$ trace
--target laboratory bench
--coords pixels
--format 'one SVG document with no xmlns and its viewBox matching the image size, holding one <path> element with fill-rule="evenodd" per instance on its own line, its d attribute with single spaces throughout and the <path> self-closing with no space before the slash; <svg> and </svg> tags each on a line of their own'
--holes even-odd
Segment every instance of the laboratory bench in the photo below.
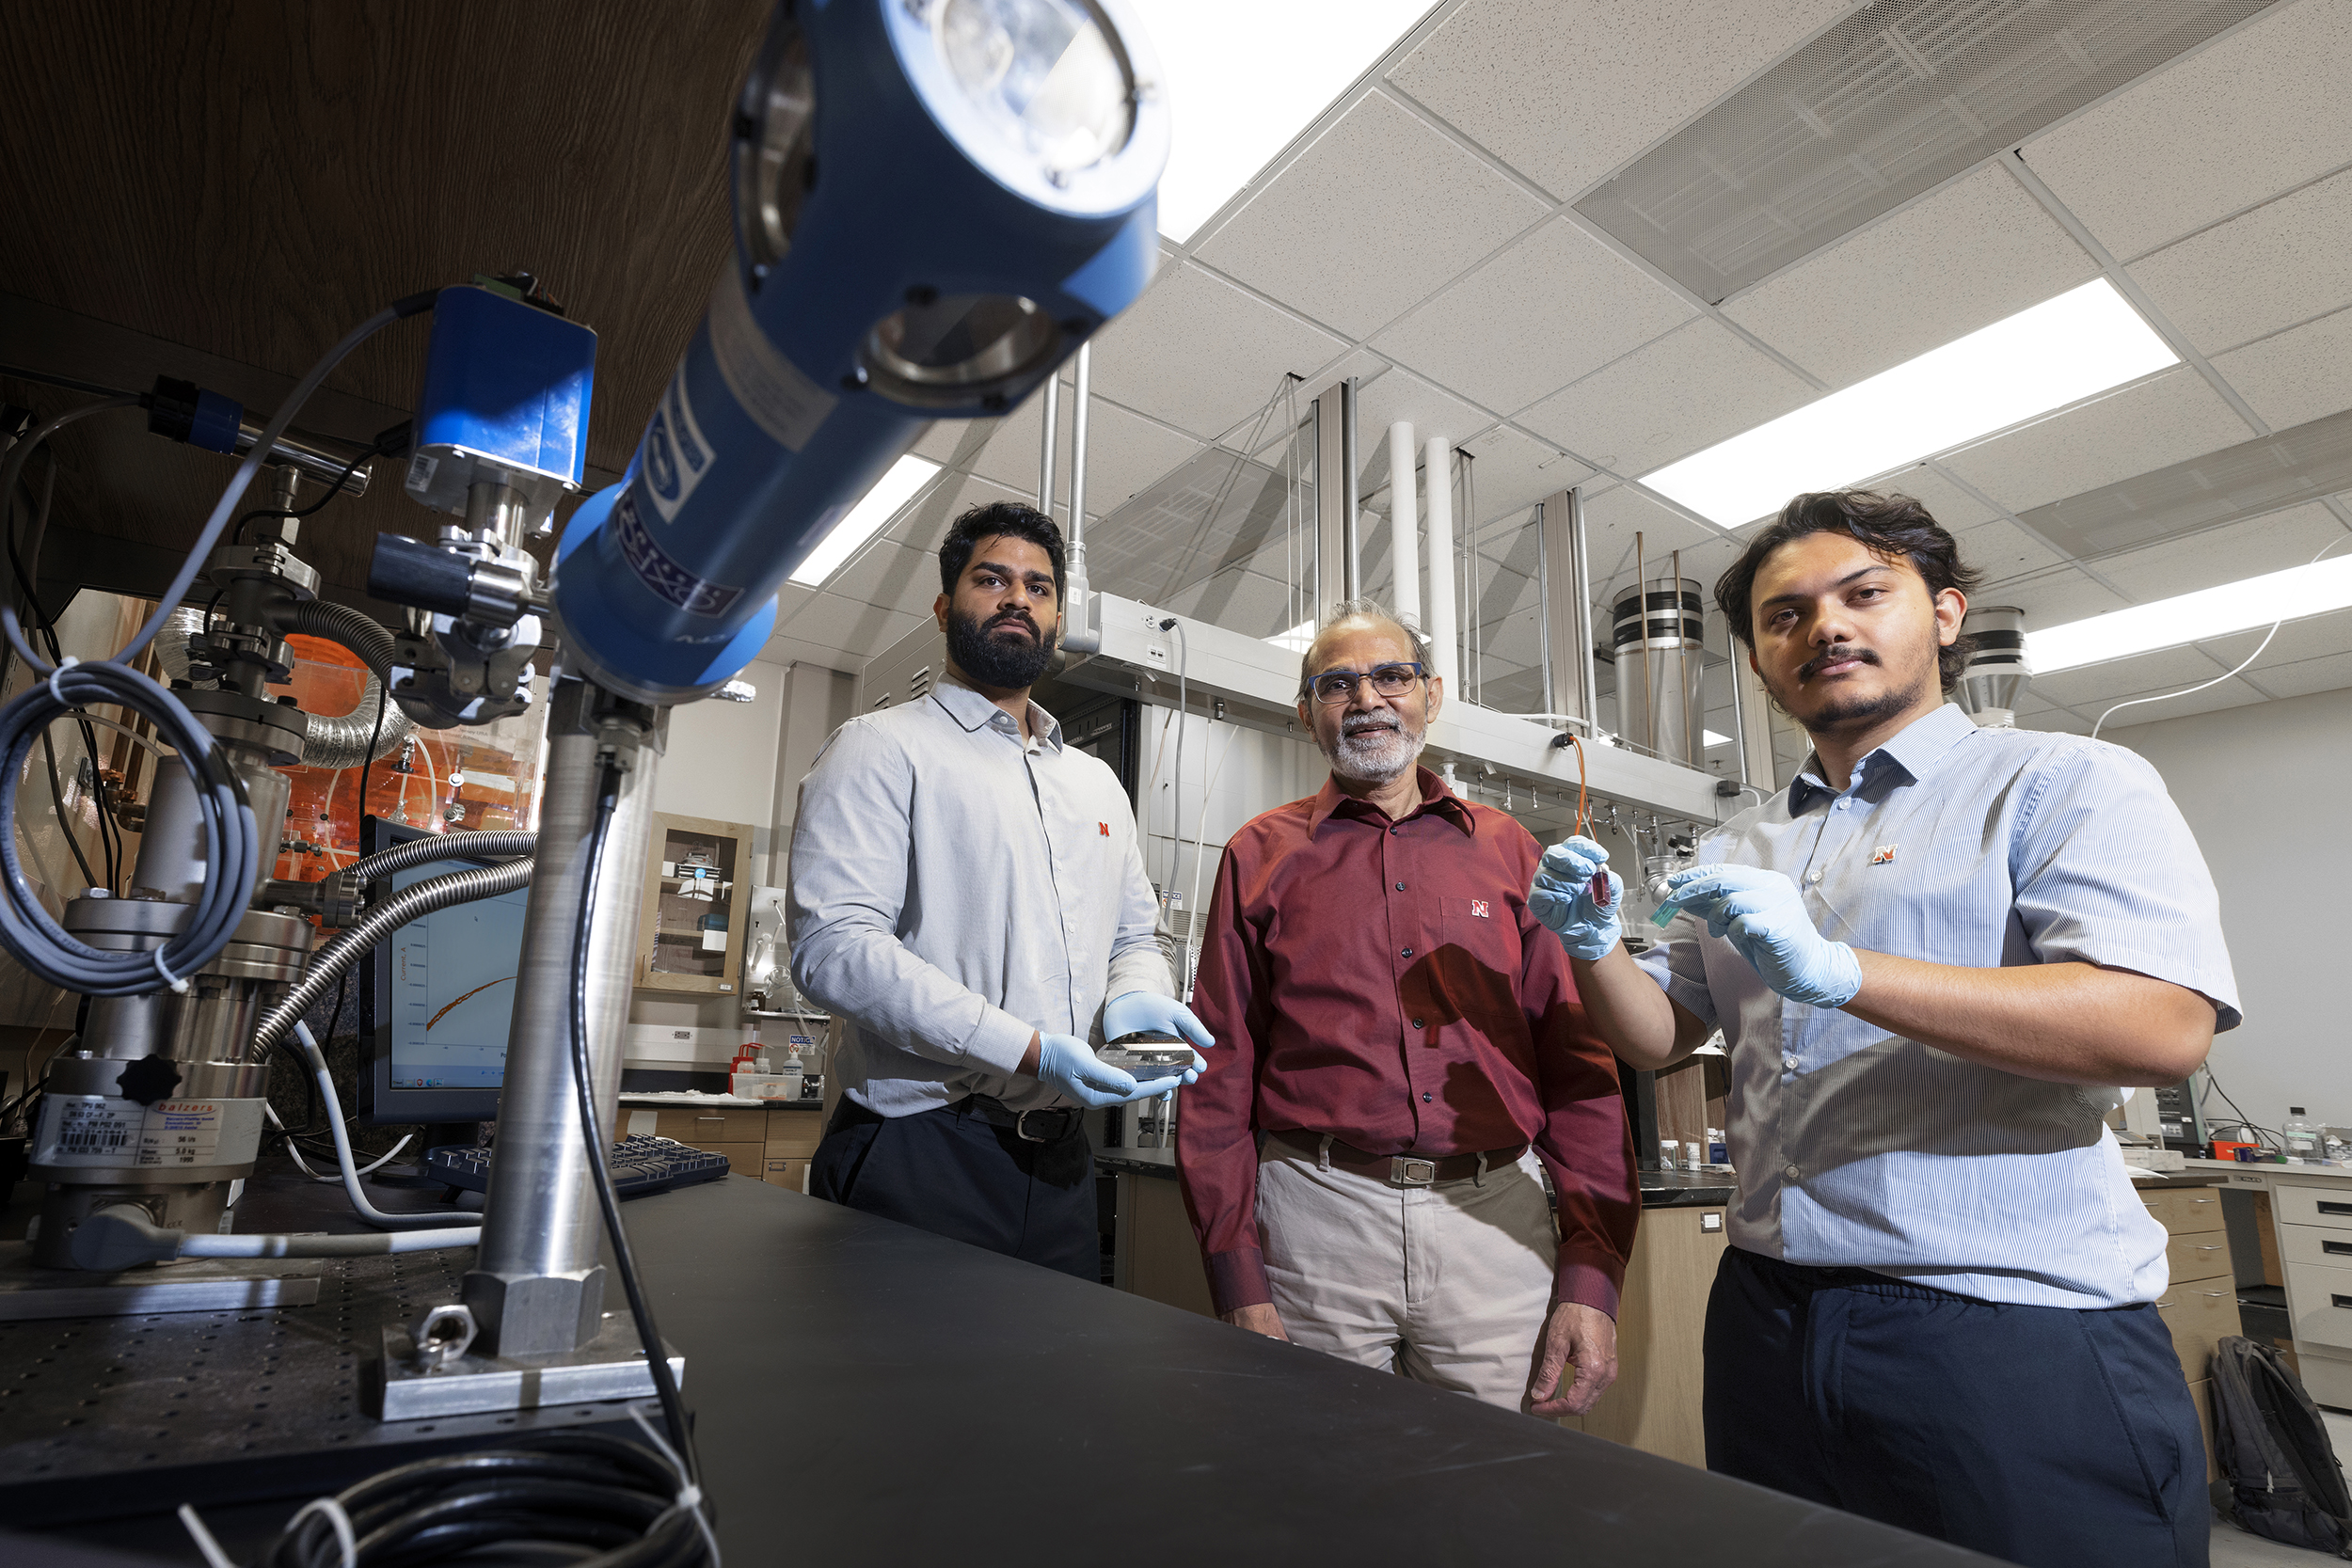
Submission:
<svg viewBox="0 0 2352 1568">
<path fill-rule="evenodd" d="M 1295 1563 L 1307 1557 L 1438 1563 L 1553 1560 L 1565 1550 L 1595 1565 L 1708 1560 L 1735 1552 L 1745 1568 L 1959 1564 L 1991 1560 L 1226 1326 L 1200 1317 L 750 1180 L 730 1179 L 631 1201 L 623 1209 L 663 1335 L 685 1358 L 685 1387 L 723 1551 L 729 1563 L 960 1561 L 1108 1549 L 1128 1564 Z M 167 1512 L 180 1498 L 171 1483 L 142 1485 L 120 1518 L 71 1532 L 81 1540 L 195 1560 Z M 294 1335 L 265 1322 L 211 1325 L 215 1356 L 289 1342 L 324 1308 L 287 1307 L 251 1317 L 287 1320 Z M 206 1513 L 243 1541 L 293 1505 L 221 1502 Z M 254 1453 L 246 1469 L 267 1475 L 270 1456 Z M 136 1325 L 89 1323 L 109 1335 Z"/>
<path fill-rule="evenodd" d="M 619 1097 L 619 1133 L 659 1135 L 727 1157 L 731 1173 L 805 1192 L 808 1165 L 823 1132 L 822 1099 L 815 1095 L 788 1101 L 679 1091 L 625 1092 Z"/>
</svg>

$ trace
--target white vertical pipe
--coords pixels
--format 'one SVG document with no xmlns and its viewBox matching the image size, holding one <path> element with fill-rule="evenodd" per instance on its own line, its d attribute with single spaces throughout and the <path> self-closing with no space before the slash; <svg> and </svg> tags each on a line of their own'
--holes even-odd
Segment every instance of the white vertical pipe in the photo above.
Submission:
<svg viewBox="0 0 2352 1568">
<path fill-rule="evenodd" d="M 1419 581 L 1420 534 L 1415 499 L 1415 449 L 1412 424 L 1400 420 L 1390 427 L 1391 557 L 1393 564 L 1393 608 L 1400 620 L 1418 630 L 1423 626 Z"/>
<path fill-rule="evenodd" d="M 1433 646 L 1434 674 L 1445 681 L 1449 696 L 1454 694 L 1458 634 L 1454 567 L 1455 546 L 1451 508 L 1450 441 L 1443 437 L 1430 437 L 1424 447 L 1428 562 L 1428 634 Z"/>
</svg>

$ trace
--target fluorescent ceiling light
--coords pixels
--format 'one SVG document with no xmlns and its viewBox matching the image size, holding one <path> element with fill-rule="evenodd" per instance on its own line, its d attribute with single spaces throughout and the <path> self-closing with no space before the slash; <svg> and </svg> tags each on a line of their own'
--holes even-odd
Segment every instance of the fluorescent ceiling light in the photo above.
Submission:
<svg viewBox="0 0 2352 1568">
<path fill-rule="evenodd" d="M 1727 530 L 1772 514 L 1797 493 L 1840 488 L 1953 448 L 2177 363 L 2177 357 L 2107 281 L 2102 277 L 1640 478 L 1642 483 Z"/>
<path fill-rule="evenodd" d="M 2026 633 L 2026 653 L 2038 675 L 2266 626 L 2273 623 L 2352 608 L 2352 555 L 2345 555 Z"/>
<path fill-rule="evenodd" d="M 1311 647 L 1315 628 L 1314 619 L 1311 617 L 1285 631 L 1263 640 L 1288 650 L 1303 654 Z"/>
<path fill-rule="evenodd" d="M 1703 743 L 1706 748 L 1710 748 L 1731 744 L 1731 737 L 1703 728 Z"/>
<path fill-rule="evenodd" d="M 939 464 L 913 454 L 903 455 L 840 519 L 788 578 L 792 583 L 812 587 L 819 586 L 874 534 L 942 468 Z"/>
<path fill-rule="evenodd" d="M 1160 233 L 1183 244 L 1430 9 L 1423 0 L 1134 0 L 1165 77 L 1173 132 L 1169 160 L 1158 188 Z"/>
</svg>

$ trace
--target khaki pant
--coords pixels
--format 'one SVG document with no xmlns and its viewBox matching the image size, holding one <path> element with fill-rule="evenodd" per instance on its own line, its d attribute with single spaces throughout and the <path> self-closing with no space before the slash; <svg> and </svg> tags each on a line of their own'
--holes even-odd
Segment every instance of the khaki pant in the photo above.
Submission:
<svg viewBox="0 0 2352 1568">
<path fill-rule="evenodd" d="M 1471 1179 L 1410 1189 L 1332 1166 L 1270 1137 L 1262 1150 L 1257 1184 L 1257 1217 L 1273 1303 L 1294 1342 L 1364 1366 L 1391 1371 L 1507 1408 L 1520 1409 L 1553 1287 L 1558 1231 L 1532 1154 Z"/>
</svg>

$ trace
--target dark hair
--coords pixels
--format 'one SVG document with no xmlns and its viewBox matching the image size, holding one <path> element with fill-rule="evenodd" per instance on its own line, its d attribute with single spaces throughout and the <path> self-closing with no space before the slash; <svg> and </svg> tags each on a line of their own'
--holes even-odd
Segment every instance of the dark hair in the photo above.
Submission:
<svg viewBox="0 0 2352 1568">
<path fill-rule="evenodd" d="M 943 592 L 951 596 L 978 543 L 989 538 L 1006 536 L 1025 540 L 1043 549 L 1051 562 L 1057 599 L 1064 594 L 1065 557 L 1062 532 L 1051 517 L 1027 504 L 1001 501 L 970 508 L 956 519 L 938 549 Z"/>
<path fill-rule="evenodd" d="M 1789 501 L 1772 524 L 1759 532 L 1717 583 L 1714 594 L 1734 636 L 1754 653 L 1756 641 L 1752 617 L 1753 579 L 1766 560 L 1782 546 L 1814 533 L 1836 531 L 1849 535 L 1883 558 L 1905 557 L 1925 581 L 1931 597 L 1949 588 L 1971 596 L 1980 583 L 1980 574 L 1961 561 L 1955 540 L 1915 499 L 1901 495 L 1854 490 L 1800 494 Z M 1938 650 L 1941 686 L 1947 694 L 1954 690 L 1976 642 L 1965 635 Z"/>
</svg>

